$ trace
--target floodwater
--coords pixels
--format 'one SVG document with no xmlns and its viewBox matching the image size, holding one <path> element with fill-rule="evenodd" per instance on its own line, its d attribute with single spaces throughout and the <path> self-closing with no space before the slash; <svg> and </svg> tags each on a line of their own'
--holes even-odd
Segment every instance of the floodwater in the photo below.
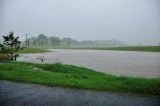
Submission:
<svg viewBox="0 0 160 106">
<path fill-rule="evenodd" d="M 120 75 L 147 77 L 160 77 L 160 53 L 156 52 L 140 52 L 126 51 L 122 51 L 102 50 L 75 50 L 55 49 L 51 49 L 50 48 L 51 52 L 45 53 L 25 54 L 21 54 L 19 58 L 18 57 L 18 61 L 33 62 L 38 63 L 42 63 L 40 58 L 44 58 L 43 63 L 57 63 L 57 62 L 65 64 L 70 64 L 74 65 L 79 66 L 90 68 L 101 72 L 112 74 L 119 76 Z"/>
</svg>

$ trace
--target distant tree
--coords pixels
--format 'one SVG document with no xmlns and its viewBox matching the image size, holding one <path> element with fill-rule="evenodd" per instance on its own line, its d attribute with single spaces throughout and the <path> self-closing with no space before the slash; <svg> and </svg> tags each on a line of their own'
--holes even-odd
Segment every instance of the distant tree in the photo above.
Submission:
<svg viewBox="0 0 160 106">
<path fill-rule="evenodd" d="M 33 46 L 36 47 L 37 46 L 36 39 L 35 38 L 31 38 L 33 39 L 32 43 L 33 41 Z"/>
<path fill-rule="evenodd" d="M 46 46 L 47 44 L 47 37 L 43 34 L 39 34 L 38 39 L 38 45 L 41 46 Z"/>
<path fill-rule="evenodd" d="M 20 43 L 21 43 L 18 39 L 20 38 L 18 37 L 14 37 L 14 33 L 12 32 L 10 32 L 9 35 L 3 36 L 4 42 L 3 40 L 3 44 L 0 44 L 0 53 L 7 54 L 8 58 L 9 57 L 12 61 L 14 56 L 15 56 L 15 60 L 16 60 L 16 56 L 17 56 L 16 52 L 18 52 L 20 48 Z"/>
<path fill-rule="evenodd" d="M 59 46 L 60 42 L 60 39 L 57 37 L 52 37 L 54 36 L 50 37 L 50 41 L 52 46 Z"/>
<path fill-rule="evenodd" d="M 72 38 L 63 38 L 62 41 L 65 45 L 66 47 L 70 47 L 71 46 Z"/>
</svg>

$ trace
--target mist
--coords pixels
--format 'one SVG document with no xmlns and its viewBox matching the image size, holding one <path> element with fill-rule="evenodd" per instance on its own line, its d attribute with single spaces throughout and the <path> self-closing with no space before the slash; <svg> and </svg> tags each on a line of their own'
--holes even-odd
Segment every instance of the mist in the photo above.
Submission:
<svg viewBox="0 0 160 106">
<path fill-rule="evenodd" d="M 0 36 L 8 34 L 9 31 L 14 31 L 18 37 L 19 35 L 21 40 L 25 40 L 25 34 L 28 34 L 29 37 L 35 37 L 39 35 L 39 34 L 43 34 L 49 37 L 52 36 L 56 36 L 60 38 L 69 37 L 78 40 L 103 40 L 116 39 L 129 44 L 137 44 L 152 45 L 156 45 L 160 43 L 160 0 L 0 0 Z"/>
</svg>

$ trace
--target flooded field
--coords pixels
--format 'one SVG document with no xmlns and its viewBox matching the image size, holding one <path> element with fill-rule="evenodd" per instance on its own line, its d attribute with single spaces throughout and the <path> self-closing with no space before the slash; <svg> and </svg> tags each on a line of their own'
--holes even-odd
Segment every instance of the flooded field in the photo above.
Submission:
<svg viewBox="0 0 160 106">
<path fill-rule="evenodd" d="M 79 66 L 90 68 L 101 72 L 108 73 L 116 75 L 138 76 L 147 77 L 160 77 L 160 53 L 152 52 L 139 52 L 123 51 L 119 51 L 99 50 L 73 50 L 53 49 L 49 49 L 53 52 L 44 53 L 28 54 L 21 54 L 19 58 L 18 57 L 18 61 L 32 62 L 37 63 L 42 63 L 41 60 L 42 57 L 43 59 L 43 63 L 56 63 L 58 62 L 66 64 L 70 64 L 74 65 Z"/>
</svg>

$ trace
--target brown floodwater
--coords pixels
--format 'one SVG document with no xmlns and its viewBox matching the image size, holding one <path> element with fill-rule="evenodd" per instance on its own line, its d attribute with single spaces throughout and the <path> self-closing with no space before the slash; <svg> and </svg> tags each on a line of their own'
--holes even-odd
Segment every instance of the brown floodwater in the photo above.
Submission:
<svg viewBox="0 0 160 106">
<path fill-rule="evenodd" d="M 156 52 L 140 52 L 126 51 L 122 51 L 102 50 L 74 50 L 56 49 L 49 49 L 53 52 L 42 53 L 26 54 L 20 54 L 20 56 L 18 59 L 18 61 L 32 62 L 37 63 L 42 63 L 40 58 L 43 58 L 43 63 L 58 63 L 56 62 L 67 64 L 71 64 L 73 65 L 85 67 L 93 69 L 97 71 L 111 74 L 118 75 L 132 76 L 149 77 L 160 77 L 160 53 Z"/>
</svg>

